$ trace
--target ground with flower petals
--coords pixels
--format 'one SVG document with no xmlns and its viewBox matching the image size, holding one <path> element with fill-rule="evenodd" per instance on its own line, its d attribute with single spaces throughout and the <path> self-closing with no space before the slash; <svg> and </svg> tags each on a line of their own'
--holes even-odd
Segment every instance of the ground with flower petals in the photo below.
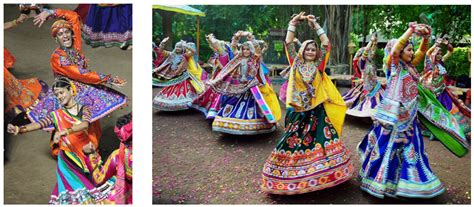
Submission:
<svg viewBox="0 0 474 207">
<path fill-rule="evenodd" d="M 211 122 L 205 120 L 200 112 L 190 110 L 178 112 L 154 112 L 153 117 L 153 202 L 157 204 L 174 204 L 178 203 L 199 204 L 391 204 L 423 203 L 444 204 L 470 204 L 470 173 L 470 153 L 461 159 L 452 154 L 439 142 L 425 140 L 425 147 L 427 151 L 432 169 L 440 178 L 447 190 L 444 194 L 435 198 L 422 200 L 406 199 L 402 200 L 388 199 L 379 199 L 362 192 L 359 188 L 360 184 L 355 177 L 347 182 L 335 187 L 302 195 L 286 196 L 269 195 L 259 190 L 259 181 L 264 161 L 272 150 L 282 133 L 283 119 L 277 131 L 271 134 L 254 136 L 241 136 L 225 135 L 211 131 Z M 371 120 L 346 117 L 342 138 L 347 147 L 351 150 L 353 162 L 357 173 L 360 167 L 355 149 L 358 143 L 368 131 Z M 157 93 L 160 89 L 153 89 L 153 94 Z M 341 93 L 349 88 L 340 88 Z"/>
</svg>

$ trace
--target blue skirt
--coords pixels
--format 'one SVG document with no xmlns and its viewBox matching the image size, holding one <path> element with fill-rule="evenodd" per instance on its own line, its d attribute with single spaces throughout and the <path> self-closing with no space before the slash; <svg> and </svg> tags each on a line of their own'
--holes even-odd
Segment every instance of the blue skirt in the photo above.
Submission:
<svg viewBox="0 0 474 207">
<path fill-rule="evenodd" d="M 431 198 L 439 195 L 445 191 L 444 187 L 439 179 L 431 170 L 425 150 L 421 131 L 416 119 L 415 119 L 410 130 L 403 132 L 398 132 L 393 129 L 387 129 L 378 124 L 373 125 L 369 132 L 359 144 L 358 149 L 362 165 L 359 174 L 361 181 L 361 189 L 376 197 L 382 198 L 385 196 L 395 197 L 426 198 Z"/>
<path fill-rule="evenodd" d="M 220 101 L 221 105 L 218 113 L 213 122 L 212 127 L 213 131 L 239 135 L 250 135 L 268 133 L 275 131 L 276 125 L 267 121 L 251 92 L 249 91 L 237 96 L 230 96 L 222 95 Z"/>
<path fill-rule="evenodd" d="M 132 4 L 124 4 L 109 6 L 101 6 L 94 4 L 92 4 L 89 9 L 87 19 L 82 29 L 82 35 L 85 42 L 93 47 L 103 46 L 107 47 L 111 47 L 115 46 L 120 47 L 126 47 L 132 44 Z"/>
</svg>

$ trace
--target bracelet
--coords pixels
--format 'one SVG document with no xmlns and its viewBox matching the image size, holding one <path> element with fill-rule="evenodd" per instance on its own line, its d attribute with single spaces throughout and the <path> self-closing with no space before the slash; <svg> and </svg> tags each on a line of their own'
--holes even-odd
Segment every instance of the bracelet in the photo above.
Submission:
<svg viewBox="0 0 474 207">
<path fill-rule="evenodd" d="M 73 133 L 73 132 L 72 128 L 67 128 L 66 131 L 67 136 L 68 135 L 72 133 Z"/>
<path fill-rule="evenodd" d="M 363 51 L 365 52 L 361 55 L 365 58 L 369 57 L 368 56 L 368 51 L 366 50 Z"/>
<path fill-rule="evenodd" d="M 287 30 L 294 33 L 296 28 L 296 26 L 291 24 L 290 25 L 289 23 L 288 28 Z"/>
<path fill-rule="evenodd" d="M 18 128 L 20 129 L 17 131 L 21 134 L 28 132 L 27 131 L 27 130 L 26 126 L 22 126 Z"/>
<path fill-rule="evenodd" d="M 14 26 L 15 26 L 19 25 L 17 23 L 17 19 L 14 19 L 12 22 L 13 27 Z"/>
<path fill-rule="evenodd" d="M 317 35 L 320 36 L 324 34 L 325 34 L 325 32 L 323 28 L 320 28 L 316 30 Z"/>
</svg>

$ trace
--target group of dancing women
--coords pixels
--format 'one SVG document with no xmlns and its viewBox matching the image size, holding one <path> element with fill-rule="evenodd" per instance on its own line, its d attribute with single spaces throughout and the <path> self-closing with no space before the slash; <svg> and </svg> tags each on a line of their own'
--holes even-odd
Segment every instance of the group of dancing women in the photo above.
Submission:
<svg viewBox="0 0 474 207">
<path fill-rule="evenodd" d="M 88 69 L 88 61 L 82 51 L 82 26 L 81 19 L 76 12 L 62 9 L 46 9 L 33 6 L 28 9 L 40 11 L 34 16 L 33 23 L 40 28 L 49 19 L 57 19 L 51 26 L 51 36 L 58 45 L 50 57 L 50 64 L 55 81 L 49 87 L 46 83 L 35 78 L 24 80 L 17 80 L 7 69 L 14 67 L 15 57 L 5 49 L 4 79 L 6 98 L 6 112 L 7 132 L 14 135 L 22 134 L 41 129 L 52 132 L 50 143 L 52 155 L 57 159 L 56 182 L 49 201 L 50 204 L 126 204 L 132 202 L 132 117 L 131 113 L 122 116 L 117 119 L 114 131 L 120 142 L 120 147 L 103 161 L 98 151 L 102 130 L 98 120 L 125 105 L 128 99 L 125 95 L 111 88 L 111 86 L 120 87 L 126 84 L 125 80 L 115 76 L 92 71 Z M 18 18 L 5 24 L 5 29 L 16 27 L 30 17 L 24 13 Z M 15 122 L 19 115 L 28 118 L 29 124 Z"/>
<path fill-rule="evenodd" d="M 286 82 L 281 86 L 279 98 L 286 104 L 284 131 L 276 145 L 264 162 L 260 186 L 263 191 L 272 194 L 290 195 L 312 192 L 335 186 L 353 178 L 354 168 L 350 151 L 343 142 L 342 132 L 345 116 L 372 117 L 373 124 L 356 148 L 361 161 L 358 175 L 361 190 L 379 198 L 390 197 L 433 198 L 444 192 L 445 188 L 430 167 L 424 146 L 423 134 L 427 134 L 433 139 L 437 140 L 456 156 L 461 157 L 468 153 L 470 138 L 470 108 L 457 99 L 448 88 L 443 80 L 447 73 L 444 63 L 454 49 L 447 39 L 439 38 L 432 47 L 428 49 L 431 32 L 430 25 L 411 23 L 405 33 L 397 39 L 390 40 L 385 49 L 384 68 L 386 75 L 386 85 L 379 80 L 374 58 L 377 45 L 377 34 L 372 35 L 369 43 L 358 51 L 353 61 L 357 76 L 350 90 L 342 97 L 325 71 L 332 47 L 327 35 L 314 16 L 302 12 L 293 16 L 289 23 L 285 41 L 285 49 L 290 67 L 285 72 Z M 195 43 L 179 41 L 171 52 L 165 50 L 168 38 L 153 46 L 153 86 L 163 87 L 153 99 L 154 109 L 160 111 L 172 111 L 196 109 L 202 112 L 206 119 L 212 120 L 212 131 L 236 135 L 253 135 L 274 132 L 281 117 L 280 105 L 268 75 L 268 69 L 263 61 L 266 44 L 246 31 L 237 31 L 229 42 L 219 40 L 212 34 L 205 36 L 214 53 L 208 61 L 213 70 L 208 74 L 197 63 Z M 317 34 L 319 41 L 310 39 L 300 43 L 295 37 L 296 27 L 303 23 L 309 25 Z M 425 67 L 421 74 L 417 72 L 416 66 L 424 60 Z M 415 52 L 414 39 L 421 39 L 419 47 Z M 447 48 L 447 54 L 443 55 L 443 48 Z M 244 36 L 247 41 L 240 41 Z"/>
</svg>

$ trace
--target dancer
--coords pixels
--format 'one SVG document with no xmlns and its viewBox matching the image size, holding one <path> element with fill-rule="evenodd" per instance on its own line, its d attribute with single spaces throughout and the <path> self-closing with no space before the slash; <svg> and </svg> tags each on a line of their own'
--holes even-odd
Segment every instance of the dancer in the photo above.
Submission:
<svg viewBox="0 0 474 207">
<path fill-rule="evenodd" d="M 28 107 L 32 106 L 36 102 L 43 97 L 48 89 L 48 86 L 42 81 L 36 78 L 23 79 L 21 80 L 16 78 L 8 69 L 13 68 L 15 61 L 15 57 L 4 47 L 4 80 L 5 102 L 4 109 L 5 115 L 4 119 L 7 123 L 11 121 L 20 114 L 26 111 Z M 12 21 L 4 23 L 4 30 L 10 29 L 15 27 L 27 20 L 28 16 L 26 14 L 22 14 L 17 18 Z"/>
<path fill-rule="evenodd" d="M 86 166 L 84 153 L 82 151 L 83 146 L 90 142 L 97 145 L 101 133 L 99 121 L 91 121 L 91 106 L 78 103 L 74 98 L 77 94 L 77 88 L 72 81 L 64 77 L 58 77 L 52 85 L 51 89 L 54 93 L 55 97 L 60 104 L 60 108 L 57 109 L 38 121 L 20 127 L 10 124 L 7 127 L 7 132 L 16 135 L 38 130 L 53 125 L 57 131 L 54 136 L 54 142 L 59 146 L 57 170 L 56 172 L 57 182 L 54 187 L 49 203 L 52 204 L 90 204 L 101 203 L 112 189 L 112 184 L 108 182 L 96 187 L 89 179 L 88 173 L 90 173 Z"/>
<path fill-rule="evenodd" d="M 377 33 L 374 33 L 371 38 L 367 46 L 361 49 L 362 53 L 360 57 L 354 57 L 354 60 L 357 60 L 357 66 L 361 72 L 361 78 L 362 82 L 358 81 L 352 89 L 347 92 L 343 97 L 345 102 L 348 107 L 347 114 L 352 116 L 363 117 L 371 117 L 375 114 L 375 110 L 377 106 L 382 100 L 384 91 L 380 83 L 377 79 L 376 70 L 377 70 L 374 61 L 375 52 L 377 48 Z"/>
<path fill-rule="evenodd" d="M 212 127 L 213 131 L 239 135 L 249 135 L 267 133 L 273 132 L 276 128 L 276 123 L 279 118 L 278 113 L 280 109 L 275 94 L 273 94 L 274 99 L 267 99 L 266 96 L 273 96 L 269 93 L 266 95 L 264 87 L 269 87 L 260 65 L 260 53 L 256 53 L 254 45 L 251 41 L 247 41 L 239 46 L 238 42 L 242 36 L 246 36 L 248 40 L 253 40 L 251 33 L 242 31 L 239 31 L 233 36 L 231 44 L 234 57 L 232 59 L 213 80 L 209 81 L 209 85 L 215 91 L 221 94 L 220 102 L 221 106 L 213 122 Z M 275 100 L 278 108 L 274 107 L 275 103 L 267 102 Z"/>
<path fill-rule="evenodd" d="M 448 40 L 444 38 L 439 38 L 433 46 L 428 50 L 425 58 L 425 62 L 424 73 L 421 79 L 424 87 L 432 92 L 443 106 L 446 109 L 454 116 L 467 137 L 470 137 L 470 109 L 463 103 L 459 101 L 454 94 L 447 89 L 445 81 L 445 76 L 447 75 L 447 71 L 444 64 L 451 55 L 453 50 L 452 44 L 449 44 Z M 447 46 L 447 53 L 443 56 L 441 48 L 442 44 Z M 430 136 L 433 138 L 433 135 Z"/>
<path fill-rule="evenodd" d="M 114 77 L 101 73 L 88 70 L 87 60 L 82 52 L 82 44 L 80 27 L 81 23 L 77 13 L 67 10 L 58 9 L 54 10 L 45 10 L 35 17 L 34 22 L 39 28 L 51 16 L 61 19 L 53 23 L 51 30 L 51 35 L 60 46 L 52 53 L 50 60 L 52 70 L 55 77 L 69 77 L 77 88 L 77 96 L 75 97 L 80 104 L 91 106 L 91 121 L 97 120 L 105 116 L 124 105 L 126 102 L 126 96 L 112 89 L 105 86 L 105 84 L 111 84 L 118 87 L 124 86 L 126 81 L 118 77 Z M 59 104 L 54 97 L 53 92 L 50 90 L 45 98 L 31 108 L 28 112 L 28 116 L 32 122 L 36 122 L 48 115 L 50 112 L 59 108 Z M 51 130 L 52 126 L 44 128 Z"/>
<path fill-rule="evenodd" d="M 210 35 L 206 35 L 206 39 L 209 45 L 214 52 L 214 53 L 207 62 L 212 66 L 213 69 L 209 79 L 205 84 L 205 88 L 204 92 L 199 95 L 193 102 L 189 104 L 189 107 L 196 109 L 202 112 L 207 119 L 214 119 L 216 115 L 220 108 L 220 101 L 221 95 L 212 89 L 209 85 L 209 81 L 213 80 L 230 60 L 230 56 L 233 56 L 232 52 L 229 45 L 223 41 L 216 39 L 213 34 L 208 34 Z"/>
<path fill-rule="evenodd" d="M 286 103 L 286 96 L 288 84 L 288 78 L 291 67 L 291 65 L 289 65 L 289 66 L 282 71 L 281 71 L 279 75 L 284 79 L 285 79 L 284 83 L 281 85 L 279 93 L 279 100 L 283 102 L 284 103 Z M 301 49 L 301 42 L 296 38 L 294 38 L 293 43 L 294 45 L 295 43 L 295 50 L 299 50 L 300 47 Z M 292 58 L 290 56 L 288 48 L 287 49 L 288 44 L 285 44 L 285 52 L 288 62 L 290 63 Z"/>
<path fill-rule="evenodd" d="M 349 152 L 342 142 L 341 137 L 346 108 L 343 99 L 329 78 L 324 71 L 330 54 L 331 46 L 329 40 L 324 31 L 317 22 L 313 15 L 306 16 L 301 12 L 290 20 L 285 42 L 290 56 L 291 71 L 289 76 L 286 100 L 287 111 L 285 121 L 285 131 L 281 139 L 264 163 L 262 177 L 261 190 L 273 194 L 282 194 L 286 195 L 307 193 L 335 186 L 350 179 L 353 173 L 353 167 L 350 160 Z M 297 53 L 293 42 L 296 25 L 305 20 L 315 30 L 321 41 L 321 46 L 320 50 L 314 40 L 305 40 Z"/>
<path fill-rule="evenodd" d="M 99 186 L 107 182 L 115 182 L 114 189 L 111 193 L 108 198 L 109 201 L 115 204 L 132 204 L 132 151 L 132 114 L 128 114 L 118 118 L 114 131 L 121 142 L 119 149 L 113 151 L 104 164 L 102 163 L 100 155 L 96 152 L 96 145 L 90 143 L 83 146 L 83 152 L 88 155 L 88 160 L 86 157 L 86 163 L 90 173 L 92 171 L 92 179 L 95 184 Z"/>
<path fill-rule="evenodd" d="M 54 22 L 51 28 L 51 35 L 59 45 L 51 55 L 50 62 L 51 68 L 55 77 L 66 77 L 70 79 L 76 87 L 77 91 L 75 98 L 78 103 L 84 105 L 89 105 L 91 110 L 91 121 L 95 121 L 109 114 L 113 111 L 125 105 L 127 100 L 126 96 L 104 85 L 109 84 L 119 87 L 125 86 L 126 81 L 118 77 L 114 77 L 101 73 L 88 70 L 88 61 L 82 53 L 81 24 L 78 14 L 72 11 L 59 9 L 52 10 L 44 9 L 41 13 L 34 18 L 33 23 L 39 27 L 50 17 L 55 17 L 61 19 Z M 60 108 L 60 104 L 54 96 L 53 91 L 49 90 L 44 98 L 34 105 L 29 108 L 27 115 L 31 122 L 37 122 L 46 117 L 52 112 Z M 59 147 L 51 138 L 50 142 L 51 152 L 54 157 L 57 156 Z M 53 130 L 54 126 L 43 127 L 43 130 Z"/>
<path fill-rule="evenodd" d="M 426 100 L 425 94 L 419 92 L 420 88 L 417 84 L 420 78 L 415 68 L 418 63 L 422 61 L 426 51 L 431 30 L 429 26 L 422 24 L 411 24 L 407 31 L 401 36 L 393 47 L 389 60 L 390 70 L 390 76 L 385 95 L 375 114 L 375 121 L 369 132 L 359 144 L 358 149 L 362 165 L 359 174 L 361 181 L 361 189 L 376 197 L 383 198 L 387 196 L 394 197 L 431 198 L 441 194 L 445 190 L 439 179 L 431 170 L 425 150 L 418 119 L 426 116 L 417 116 L 417 112 Z M 415 54 L 413 50 L 414 45 L 409 39 L 413 32 L 423 37 L 418 50 Z"/>
<path fill-rule="evenodd" d="M 153 108 L 160 111 L 174 111 L 185 110 L 189 108 L 189 104 L 204 90 L 204 84 L 201 79 L 203 70 L 197 63 L 193 56 L 197 52 L 194 43 L 188 43 L 181 41 L 177 43 L 173 52 L 166 51 L 164 48 L 169 39 L 167 36 L 160 44 L 158 55 L 163 54 L 166 58 L 164 62 L 159 67 L 154 69 L 155 74 L 163 79 L 158 79 L 154 80 L 154 85 L 161 86 L 165 86 L 153 99 Z"/>
</svg>

